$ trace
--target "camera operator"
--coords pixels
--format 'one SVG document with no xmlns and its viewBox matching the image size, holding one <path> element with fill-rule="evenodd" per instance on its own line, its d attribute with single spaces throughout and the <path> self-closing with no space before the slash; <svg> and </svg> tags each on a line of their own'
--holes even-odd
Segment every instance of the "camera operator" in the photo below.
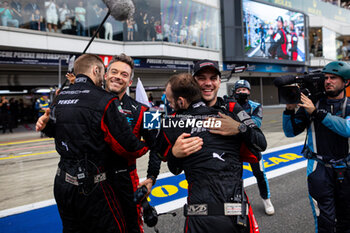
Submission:
<svg viewBox="0 0 350 233">
<path fill-rule="evenodd" d="M 36 130 L 43 130 L 47 135 L 55 138 L 56 150 L 61 156 L 54 184 L 54 194 L 63 225 L 63 232 L 126 232 L 125 221 L 119 201 L 114 194 L 110 181 L 114 170 L 109 170 L 109 159 L 113 157 L 120 160 L 120 164 L 125 165 L 124 161 L 139 157 L 147 152 L 148 148 L 132 133 L 125 117 L 119 111 L 120 106 L 116 95 L 107 92 L 101 88 L 104 74 L 104 65 L 102 59 L 95 55 L 85 54 L 77 59 L 74 64 L 74 70 L 77 74 L 74 85 L 62 90 L 58 96 L 50 118 L 48 116 L 49 110 L 39 119 L 36 125 Z"/>
<path fill-rule="evenodd" d="M 310 201 L 315 219 L 316 232 L 321 233 L 344 232 L 350 233 L 350 174 L 349 170 L 350 160 L 349 152 L 350 122 L 350 103 L 349 99 L 345 94 L 345 88 L 349 85 L 350 75 L 350 65 L 344 62 L 337 61 L 327 64 L 322 71 L 325 75 L 324 86 L 326 96 L 318 100 L 315 105 L 307 96 L 301 93 L 301 103 L 297 104 L 287 104 L 286 109 L 283 114 L 283 128 L 284 132 L 287 137 L 293 137 L 301 133 L 307 128 L 307 135 L 303 152 L 308 161 L 307 173 L 308 179 L 308 185 Z M 297 105 L 300 107 L 295 114 L 295 109 Z"/>
<path fill-rule="evenodd" d="M 248 99 L 250 95 L 251 89 L 250 83 L 246 80 L 240 80 L 235 83 L 233 91 L 233 95 L 237 101 L 242 107 L 251 117 L 255 124 L 259 127 L 261 126 L 263 114 L 261 104 Z M 250 163 L 253 173 L 256 178 L 261 198 L 262 198 L 265 211 L 266 215 L 273 215 L 275 212 L 274 207 L 271 202 L 270 197 L 270 192 L 268 180 L 265 174 L 265 169 L 262 157 L 258 163 Z"/>
</svg>

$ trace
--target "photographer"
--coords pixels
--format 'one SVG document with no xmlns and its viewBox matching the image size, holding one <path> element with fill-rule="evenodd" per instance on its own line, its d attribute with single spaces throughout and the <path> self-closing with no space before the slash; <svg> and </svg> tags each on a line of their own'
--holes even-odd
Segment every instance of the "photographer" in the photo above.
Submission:
<svg viewBox="0 0 350 233">
<path fill-rule="evenodd" d="M 242 107 L 251 117 L 255 124 L 259 127 L 261 126 L 263 114 L 262 113 L 262 107 L 260 103 L 255 102 L 248 99 L 250 95 L 251 89 L 250 83 L 245 80 L 240 80 L 235 83 L 233 91 L 233 95 L 237 101 Z M 253 173 L 257 181 L 258 186 L 261 198 L 262 198 L 265 211 L 266 215 L 273 215 L 275 212 L 274 207 L 271 202 L 270 197 L 270 192 L 268 180 L 265 174 L 265 169 L 262 157 L 258 163 L 250 163 Z"/>
<path fill-rule="evenodd" d="M 345 88 L 349 85 L 350 73 L 350 65 L 344 62 L 335 61 L 328 64 L 324 67 L 322 71 L 325 75 L 324 86 L 326 96 L 318 100 L 315 105 L 307 96 L 301 93 L 301 103 L 297 104 L 287 104 L 286 109 L 283 114 L 283 128 L 284 132 L 287 137 L 293 137 L 301 133 L 307 128 L 307 136 L 303 152 L 308 161 L 307 171 L 310 200 L 315 220 L 316 232 L 321 233 L 344 232 L 350 232 L 350 178 L 349 165 L 350 158 L 349 153 L 350 121 L 350 103 L 349 98 L 345 96 Z M 300 107 L 295 114 L 295 108 L 298 106 Z"/>
</svg>

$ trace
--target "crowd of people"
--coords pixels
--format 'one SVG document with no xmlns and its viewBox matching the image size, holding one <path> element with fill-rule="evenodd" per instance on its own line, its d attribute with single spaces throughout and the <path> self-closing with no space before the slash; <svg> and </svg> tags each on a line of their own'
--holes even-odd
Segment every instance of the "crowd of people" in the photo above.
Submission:
<svg viewBox="0 0 350 233">
<path fill-rule="evenodd" d="M 49 94 L 46 93 L 41 96 L 39 96 L 36 100 L 34 95 L 29 95 L 25 98 L 17 96 L 1 96 L 0 105 L 0 126 L 3 134 L 7 132 L 12 133 L 14 129 L 21 125 L 25 127 L 30 127 L 29 125 L 36 121 L 44 112 L 44 108 L 49 108 Z"/>
<path fill-rule="evenodd" d="M 23 28 L 47 32 L 52 32 L 65 34 L 91 37 L 96 31 L 109 9 L 102 2 L 97 0 L 91 1 L 80 0 L 75 1 L 55 0 L 48 0 L 25 3 L 18 0 L 7 0 L 5 1 L 0 1 L 0 25 L 19 28 Z M 197 20 L 190 25 L 190 22 L 184 20 L 175 24 L 167 21 L 161 22 L 161 14 L 147 9 L 147 3 L 140 1 L 133 17 L 123 22 L 118 22 L 111 16 L 107 19 L 100 31 L 96 37 L 101 39 L 112 40 L 137 41 L 165 41 L 174 43 L 191 45 L 196 46 L 208 47 L 208 41 L 201 41 L 201 38 L 207 37 L 199 34 L 203 29 L 205 22 L 201 22 Z"/>
<path fill-rule="evenodd" d="M 30 2 L 22 6 L 21 1 L 6 1 L 0 2 L 1 25 L 24 28 L 42 31 L 55 32 L 60 32 L 64 34 L 67 34 L 83 36 L 92 36 L 108 10 L 101 1 L 96 1 L 92 2 L 78 1 L 70 2 L 66 1 L 48 0 L 49 1 Z M 106 35 L 102 37 L 110 40 L 113 33 L 110 27 L 110 19 L 104 25 Z"/>
<path fill-rule="evenodd" d="M 86 54 L 77 59 L 74 66 L 75 78 L 67 88 L 62 90 L 53 104 L 36 123 L 36 128 L 55 138 L 56 148 L 61 157 L 55 180 L 55 196 L 65 232 L 143 232 L 142 211 L 141 204 L 134 201 L 134 193 L 143 186 L 149 194 L 158 177 L 161 162 L 166 161 L 170 171 L 176 175 L 184 171 L 189 185 L 187 203 L 184 208 L 184 213 L 187 218 L 185 225 L 185 232 L 259 232 L 258 226 L 242 185 L 242 160 L 251 163 L 265 208 L 266 214 L 273 215 L 275 211 L 271 201 L 268 184 L 264 171 L 261 152 L 266 149 L 267 143 L 264 135 L 260 128 L 262 116 L 261 104 L 249 100 L 250 84 L 244 80 L 239 80 L 235 85 L 232 98 L 221 98 L 217 96 L 221 81 L 221 73 L 217 63 L 209 60 L 203 60 L 195 63 L 193 76 L 187 73 L 173 75 L 166 84 L 165 96 L 173 113 L 166 116 L 163 120 L 180 121 L 194 122 L 184 127 L 167 127 L 162 125 L 160 129 L 144 128 L 144 113 L 150 109 L 134 100 L 126 94 L 126 90 L 133 83 L 134 63 L 129 56 L 122 54 L 114 57 L 109 64 L 105 73 L 103 61 L 97 56 Z M 313 103 L 309 98 L 302 94 L 299 109 L 295 114 L 296 104 L 287 104 L 283 117 L 283 129 L 287 137 L 292 137 L 307 129 L 310 135 L 304 150 L 309 162 L 308 169 L 308 181 L 311 205 L 314 209 L 316 230 L 320 233 L 331 232 L 349 232 L 349 204 L 346 198 L 349 194 L 349 173 L 345 172 L 349 167 L 350 162 L 348 139 L 350 135 L 349 117 L 350 106 L 345 95 L 345 87 L 349 85 L 350 73 L 350 65 L 343 62 L 331 62 L 323 68 L 325 95 L 317 103 Z M 135 160 L 149 150 L 150 154 L 146 180 L 139 184 Z M 206 127 L 201 127 L 207 119 L 213 123 Z M 106 90 L 101 89 L 104 81 Z"/>
<path fill-rule="evenodd" d="M 261 151 L 266 148 L 266 140 L 261 131 L 239 105 L 232 101 L 230 110 L 221 112 L 226 103 L 216 96 L 219 88 L 221 75 L 217 63 L 205 60 L 195 66 L 195 75 L 197 81 L 190 75 L 173 76 L 166 89 L 166 96 L 172 108 L 179 113 L 181 109 L 188 110 L 190 105 L 194 108 L 199 105 L 224 117 L 223 123 L 228 125 L 208 131 L 198 130 L 199 135 L 189 138 L 179 131 L 168 142 L 174 146 L 174 150 L 164 149 L 163 137 L 156 137 L 158 132 L 143 128 L 142 119 L 147 107 L 130 98 L 125 92 L 132 83 L 134 61 L 128 56 L 122 54 L 113 58 L 109 64 L 105 75 L 102 59 L 94 55 L 82 55 L 75 62 L 74 69 L 76 76 L 74 83 L 60 92 L 52 109 L 54 116 L 49 116 L 51 109 L 47 109 L 37 123 L 36 128 L 55 138 L 56 148 L 61 157 L 55 181 L 55 197 L 62 220 L 64 231 L 73 232 L 80 230 L 88 232 L 125 232 L 142 232 L 141 206 L 133 201 L 133 194 L 138 187 L 146 186 L 149 192 L 159 173 L 161 158 L 169 163 L 169 169 L 176 174 L 179 170 L 177 158 L 183 158 L 193 153 L 199 152 L 207 161 L 203 165 L 208 166 L 213 165 L 213 175 L 220 181 L 223 177 L 222 187 L 227 190 L 220 194 L 221 209 L 226 202 L 231 205 L 228 210 L 235 208 L 240 208 L 225 216 L 224 209 L 220 210 L 223 216 L 217 216 L 212 220 L 225 222 L 221 229 L 238 231 L 241 227 L 236 225 L 236 219 L 245 227 L 258 228 L 251 207 L 245 209 L 248 203 L 244 193 L 241 176 L 240 147 L 244 144 L 251 151 L 246 156 L 252 161 L 257 161 Z M 136 158 L 145 154 L 149 148 L 151 152 L 147 179 L 139 185 L 135 164 Z M 233 162 L 220 164 L 217 170 L 215 164 L 216 158 L 211 155 L 215 152 L 202 142 L 201 135 L 213 137 L 224 141 L 216 146 L 222 151 L 220 159 Z M 189 227 L 204 229 L 210 225 L 209 218 L 202 218 L 207 222 L 206 226 L 196 222 L 195 216 Z M 215 91 L 202 93 L 200 86 L 206 86 L 208 81 L 214 86 Z M 226 139 L 236 145 L 224 156 L 227 146 Z M 97 213 L 104 218 L 96 218 L 94 222 L 88 220 Z M 211 195 L 215 195 L 208 186 L 204 185 L 204 189 Z M 180 145 L 186 144 L 190 141 L 189 151 Z M 105 78 L 106 92 L 100 87 Z M 185 167 L 185 172 L 191 176 L 191 165 L 188 171 Z M 78 205 L 66 205 L 70 202 L 82 203 Z M 211 201 L 204 194 L 202 201 Z M 113 202 L 113 209 L 108 209 L 109 204 Z M 71 215 L 84 211 L 84 215 Z M 115 220 L 105 223 L 106 219 L 113 219 L 113 215 Z M 201 101 L 201 95 L 208 106 Z M 141 135 L 146 141 L 139 141 Z M 234 181 L 236 185 L 227 185 Z M 216 186 L 215 181 L 209 185 Z M 181 86 L 176 88 L 175 82 Z M 188 86 L 188 81 L 194 85 Z M 102 193 L 108 193 L 104 198 Z M 194 92 L 198 94 L 191 97 Z M 180 80 L 184 77 L 184 83 Z M 194 115 L 204 114 L 200 112 Z M 89 205 L 89 209 L 83 208 Z"/>
<path fill-rule="evenodd" d="M 334 5 L 339 6 L 346 9 L 350 9 L 350 1 L 346 0 L 321 0 L 323 1 Z"/>
</svg>

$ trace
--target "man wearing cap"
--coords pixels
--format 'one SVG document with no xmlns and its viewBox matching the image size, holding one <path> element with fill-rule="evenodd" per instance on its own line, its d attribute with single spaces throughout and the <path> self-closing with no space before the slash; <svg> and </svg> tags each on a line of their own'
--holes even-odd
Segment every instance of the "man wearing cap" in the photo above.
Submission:
<svg viewBox="0 0 350 233">
<path fill-rule="evenodd" d="M 287 104 L 286 109 L 283 114 L 283 128 L 284 132 L 287 137 L 293 137 L 301 133 L 307 128 L 307 136 L 303 150 L 304 156 L 308 159 L 307 172 L 307 177 L 310 201 L 315 219 L 316 232 L 321 233 L 332 233 L 336 232 L 349 233 L 350 229 L 350 151 L 349 143 L 350 133 L 350 98 L 346 96 L 345 88 L 350 84 L 350 64 L 339 61 L 335 61 L 328 64 L 322 69 L 325 76 L 324 86 L 325 92 L 325 97 L 320 98 L 315 104 L 307 97 L 301 93 L 301 103 L 297 105 L 300 107 L 295 114 L 296 104 Z"/>
<path fill-rule="evenodd" d="M 276 33 L 272 35 L 272 43 L 268 51 L 271 55 L 273 59 L 274 58 L 277 56 L 277 58 L 281 60 L 284 59 L 288 59 L 289 57 L 287 51 L 287 35 L 283 27 L 283 19 L 281 16 L 277 16 L 279 17 L 276 20 L 278 29 Z"/>
<path fill-rule="evenodd" d="M 238 80 L 235 84 L 233 90 L 233 96 L 242 107 L 251 117 L 255 124 L 260 128 L 262 121 L 262 108 L 261 104 L 248 99 L 250 95 L 251 88 L 250 83 L 246 80 Z M 256 177 L 259 190 L 264 206 L 266 215 L 274 215 L 275 211 L 270 199 L 270 192 L 268 180 L 265 174 L 265 171 L 263 159 L 259 159 L 261 160 L 257 163 L 251 163 L 250 165 L 252 169 L 254 176 Z"/>
<path fill-rule="evenodd" d="M 259 156 L 259 152 L 264 151 L 267 145 L 265 137 L 259 128 L 254 123 L 250 117 L 237 102 L 232 99 L 225 101 L 217 95 L 221 82 L 221 73 L 217 62 L 206 60 L 201 60 L 195 64 L 193 77 L 199 85 L 201 90 L 201 95 L 207 106 L 219 109 L 223 109 L 226 114 L 221 114 L 222 127 L 218 128 L 211 128 L 210 132 L 225 136 L 234 135 L 241 133 L 245 144 L 254 155 L 245 159 L 249 159 L 250 158 L 256 161 L 253 157 Z M 184 153 L 188 155 L 198 148 L 195 143 L 191 141 L 191 137 L 186 139 L 182 139 L 178 141 L 179 145 L 175 144 L 173 148 L 173 153 Z M 229 115 L 231 112 L 236 118 L 236 120 L 232 119 Z"/>
<path fill-rule="evenodd" d="M 265 150 L 267 145 L 265 137 L 261 130 L 256 126 L 250 117 L 242 108 L 238 103 L 231 99 L 226 101 L 223 99 L 217 96 L 221 81 L 221 73 L 217 62 L 206 60 L 201 60 L 194 65 L 194 78 L 200 87 L 202 100 L 210 107 L 219 110 L 219 114 L 220 118 L 216 119 L 221 121 L 221 127 L 211 127 L 209 132 L 225 136 L 233 136 L 235 135 L 241 137 L 243 142 L 241 145 L 239 153 L 240 153 L 241 160 L 249 162 L 258 162 L 259 160 L 260 152 Z M 167 155 L 171 160 L 174 157 L 178 158 L 190 156 L 192 154 L 201 149 L 201 144 L 198 138 L 194 137 L 188 137 L 181 135 L 176 141 L 172 148 Z M 252 232 L 260 232 L 251 209 L 249 212 L 249 226 Z"/>
<path fill-rule="evenodd" d="M 240 134 L 243 138 L 244 143 L 241 149 L 241 156 L 244 155 L 243 160 L 249 162 L 258 162 L 260 156 L 260 152 L 265 150 L 267 145 L 265 137 L 261 130 L 256 126 L 250 117 L 242 108 L 239 104 L 232 99 L 225 101 L 221 98 L 217 96 L 221 81 L 221 73 L 217 62 L 206 60 L 201 60 L 194 65 L 194 78 L 199 85 L 201 90 L 201 97 L 207 106 L 223 111 L 225 114 L 220 113 L 222 125 L 220 128 L 211 128 L 209 132 L 226 136 L 230 136 Z M 178 157 L 182 157 L 187 156 L 198 151 L 201 147 L 200 139 L 193 137 L 186 137 L 181 135 L 177 140 L 169 154 Z M 160 168 L 160 160 L 155 161 L 157 158 L 150 157 L 152 166 L 151 170 L 155 171 Z M 141 184 L 152 184 L 152 179 L 147 179 Z M 152 185 L 148 185 L 149 192 Z M 230 116 L 234 115 L 234 119 Z"/>
</svg>

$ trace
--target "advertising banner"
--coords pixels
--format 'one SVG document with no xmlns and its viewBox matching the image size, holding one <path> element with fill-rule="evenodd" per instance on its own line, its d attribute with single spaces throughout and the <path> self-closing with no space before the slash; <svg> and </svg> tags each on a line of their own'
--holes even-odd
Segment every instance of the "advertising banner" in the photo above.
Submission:
<svg viewBox="0 0 350 233">
<path fill-rule="evenodd" d="M 44 53 L 38 52 L 16 51 L 8 51 L 0 50 L 0 64 L 4 64 L 25 65 L 41 65 L 56 66 L 59 64 L 59 60 L 61 57 L 61 65 L 64 66 L 68 66 L 69 60 L 72 55 L 70 54 L 66 54 Z"/>
</svg>

